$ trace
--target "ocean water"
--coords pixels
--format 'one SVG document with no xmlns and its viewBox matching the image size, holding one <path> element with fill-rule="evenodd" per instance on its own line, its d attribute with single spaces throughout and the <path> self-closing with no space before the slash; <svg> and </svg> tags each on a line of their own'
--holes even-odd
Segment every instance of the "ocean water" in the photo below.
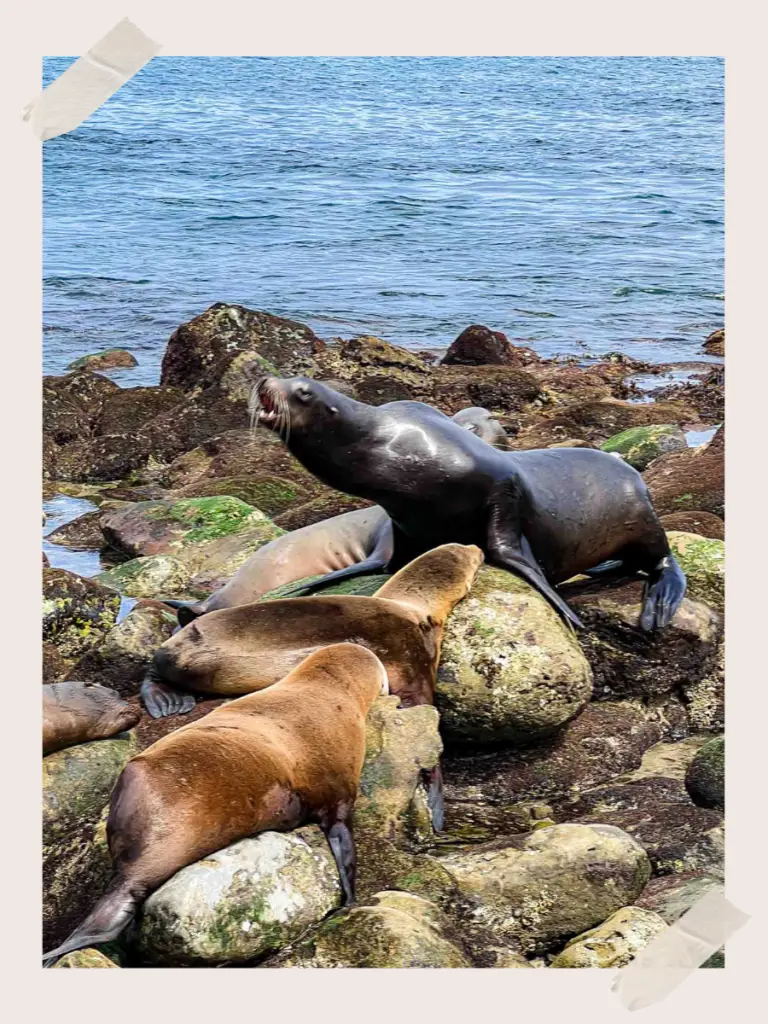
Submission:
<svg viewBox="0 0 768 1024">
<path fill-rule="evenodd" d="M 542 353 L 596 354 L 617 349 L 654 362 L 699 359 L 702 338 L 723 323 L 723 62 L 718 58 L 186 58 L 156 57 L 76 131 L 44 143 L 44 369 L 58 373 L 76 356 L 114 345 L 131 349 L 141 365 L 114 375 L 124 384 L 156 383 L 165 342 L 176 326 L 220 300 L 303 320 L 324 338 L 371 332 L 406 347 L 444 348 L 466 325 L 483 322 Z M 46 84 L 62 72 L 74 58 L 49 58 L 43 63 Z"/>
</svg>

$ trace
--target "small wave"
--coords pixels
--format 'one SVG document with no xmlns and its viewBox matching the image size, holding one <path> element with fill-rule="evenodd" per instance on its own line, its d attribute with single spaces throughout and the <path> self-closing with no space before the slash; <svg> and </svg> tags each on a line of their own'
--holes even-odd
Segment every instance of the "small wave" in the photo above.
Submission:
<svg viewBox="0 0 768 1024">
<path fill-rule="evenodd" d="M 626 297 L 633 294 L 668 295 L 674 294 L 673 290 L 660 287 L 644 287 L 622 286 L 613 290 L 612 294 L 617 297 Z"/>
<path fill-rule="evenodd" d="M 421 297 L 440 298 L 441 296 L 430 293 L 393 290 L 379 290 L 379 295 L 386 297 L 403 297 L 416 298 Z"/>
<path fill-rule="evenodd" d="M 68 287 L 72 285 L 90 281 L 132 285 L 143 284 L 151 284 L 150 279 L 124 279 L 98 275 L 74 275 L 70 276 L 53 276 L 44 278 L 44 285 L 51 287 Z"/>
<path fill-rule="evenodd" d="M 513 308 L 512 311 L 526 315 L 541 318 L 556 318 L 557 314 L 545 311 L 535 311 L 518 308 Z"/>
<path fill-rule="evenodd" d="M 230 215 L 212 215 L 206 218 L 207 221 L 217 221 L 221 222 L 242 221 L 271 220 L 278 220 L 280 215 L 276 214 L 248 215 L 240 215 L 232 214 Z"/>
</svg>

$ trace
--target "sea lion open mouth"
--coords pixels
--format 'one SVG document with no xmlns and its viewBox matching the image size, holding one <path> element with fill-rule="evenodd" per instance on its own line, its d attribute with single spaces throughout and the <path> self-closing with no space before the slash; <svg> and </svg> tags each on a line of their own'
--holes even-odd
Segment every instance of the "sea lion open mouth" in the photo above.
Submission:
<svg viewBox="0 0 768 1024">
<path fill-rule="evenodd" d="M 265 377 L 256 382 L 249 401 L 252 429 L 262 427 L 278 433 L 286 443 L 290 425 L 290 415 L 287 400 L 271 378 Z"/>
</svg>

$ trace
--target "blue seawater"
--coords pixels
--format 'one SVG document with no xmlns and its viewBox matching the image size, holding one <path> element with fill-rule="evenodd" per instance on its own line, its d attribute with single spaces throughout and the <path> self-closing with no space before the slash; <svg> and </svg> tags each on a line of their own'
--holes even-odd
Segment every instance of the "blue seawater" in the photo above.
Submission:
<svg viewBox="0 0 768 1024">
<path fill-rule="evenodd" d="M 720 58 L 618 57 L 177 58 L 157 56 L 77 130 L 44 143 L 44 368 L 57 374 L 75 357 L 107 347 L 127 347 L 139 358 L 139 368 L 114 374 L 122 383 L 155 383 L 166 340 L 175 327 L 217 301 L 237 303 L 305 321 L 323 337 L 373 333 L 411 348 L 442 348 L 470 323 L 483 323 L 532 345 L 541 355 L 601 353 L 615 349 L 655 362 L 698 358 L 703 336 L 723 323 L 723 173 L 724 65 Z M 45 84 L 61 74 L 74 58 L 45 59 Z"/>
</svg>

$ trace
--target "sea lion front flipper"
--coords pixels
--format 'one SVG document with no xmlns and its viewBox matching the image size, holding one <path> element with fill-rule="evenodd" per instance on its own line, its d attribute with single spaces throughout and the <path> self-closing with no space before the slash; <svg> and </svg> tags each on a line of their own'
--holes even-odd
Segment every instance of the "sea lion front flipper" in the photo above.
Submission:
<svg viewBox="0 0 768 1024">
<path fill-rule="evenodd" d="M 343 905 L 353 904 L 355 896 L 356 854 L 354 840 L 350 829 L 344 820 L 336 819 L 330 826 L 323 829 L 338 869 L 343 893 Z"/>
<path fill-rule="evenodd" d="M 187 714 L 195 707 L 195 699 L 191 694 L 187 694 L 177 690 L 158 680 L 155 675 L 150 669 L 141 686 L 140 694 L 145 707 L 150 716 L 155 719 L 166 717 L 172 714 Z"/>
<path fill-rule="evenodd" d="M 640 626 L 645 632 L 663 628 L 672 620 L 686 592 L 687 582 L 685 575 L 671 552 L 659 561 L 657 565 L 649 574 L 644 590 Z"/>
<path fill-rule="evenodd" d="M 628 571 L 624 562 L 620 559 L 609 559 L 590 569 L 585 570 L 583 574 L 591 578 L 598 579 L 602 579 L 615 574 L 624 573 Z"/>
</svg>

